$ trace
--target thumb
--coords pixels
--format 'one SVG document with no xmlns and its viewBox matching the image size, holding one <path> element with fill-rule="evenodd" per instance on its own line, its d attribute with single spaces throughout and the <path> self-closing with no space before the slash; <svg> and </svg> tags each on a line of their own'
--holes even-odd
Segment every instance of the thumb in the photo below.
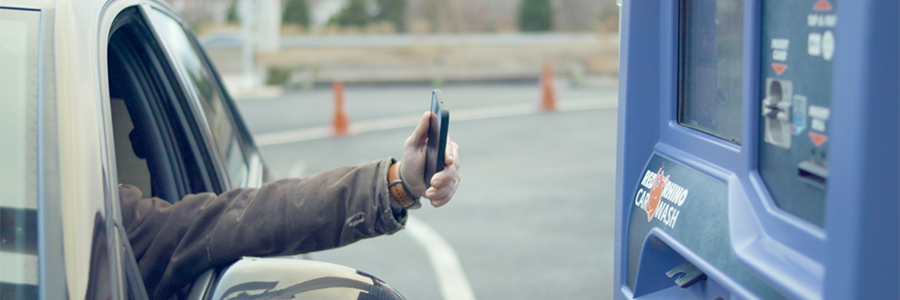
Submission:
<svg viewBox="0 0 900 300">
<path fill-rule="evenodd" d="M 413 133 L 409 138 L 407 142 L 408 143 L 412 142 L 413 145 L 419 145 L 424 144 L 426 140 L 428 135 L 428 131 L 430 126 L 431 112 L 425 112 L 421 118 L 419 123 L 415 129 Z"/>
</svg>

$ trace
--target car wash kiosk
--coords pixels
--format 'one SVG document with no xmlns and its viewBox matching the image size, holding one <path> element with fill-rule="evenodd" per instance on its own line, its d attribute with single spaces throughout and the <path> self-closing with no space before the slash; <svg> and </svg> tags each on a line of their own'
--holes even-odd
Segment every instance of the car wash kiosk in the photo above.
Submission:
<svg viewBox="0 0 900 300">
<path fill-rule="evenodd" d="M 900 299 L 900 195 L 900 104 L 900 58 L 900 7 L 897 0 L 625 0 L 621 7 L 620 74 L 618 117 L 617 183 L 614 299 Z"/>
</svg>

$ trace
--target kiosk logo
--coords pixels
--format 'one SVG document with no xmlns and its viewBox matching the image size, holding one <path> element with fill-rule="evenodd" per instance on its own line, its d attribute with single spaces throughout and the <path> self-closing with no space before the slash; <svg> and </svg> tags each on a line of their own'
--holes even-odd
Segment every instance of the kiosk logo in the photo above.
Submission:
<svg viewBox="0 0 900 300">
<path fill-rule="evenodd" d="M 681 207 L 685 201 L 688 193 L 688 190 L 670 180 L 670 175 L 665 175 L 664 168 L 666 163 L 663 163 L 656 173 L 647 170 L 644 175 L 641 181 L 641 186 L 635 196 L 635 205 L 641 209 L 647 212 L 648 222 L 655 218 L 659 220 L 673 229 L 680 213 L 679 207 Z"/>
<path fill-rule="evenodd" d="M 650 196 L 648 204 L 646 206 L 645 210 L 648 214 L 648 221 L 651 221 L 654 213 L 658 207 L 662 193 L 663 188 L 669 181 L 669 176 L 664 176 L 663 168 L 666 166 L 663 162 L 657 173 L 650 179 L 652 183 L 650 187 Z M 645 175 L 645 180 L 649 178 L 647 174 L 653 174 L 648 171 Z"/>
</svg>

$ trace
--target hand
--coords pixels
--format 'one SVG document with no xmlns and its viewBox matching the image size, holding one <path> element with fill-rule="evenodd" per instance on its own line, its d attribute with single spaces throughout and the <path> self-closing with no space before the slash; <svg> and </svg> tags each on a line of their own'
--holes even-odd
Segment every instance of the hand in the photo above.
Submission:
<svg viewBox="0 0 900 300">
<path fill-rule="evenodd" d="M 431 187 L 426 190 L 425 197 L 429 199 L 434 207 L 440 207 L 447 203 L 455 193 L 461 178 L 458 171 L 460 165 L 458 161 L 458 145 L 450 140 L 448 136 L 444 170 L 435 174 L 431 180 Z"/>
<path fill-rule="evenodd" d="M 424 169 L 431 112 L 426 112 L 410 137 L 406 140 L 400 166 L 400 175 L 413 195 L 417 197 L 423 196 L 431 200 L 433 207 L 439 207 L 444 205 L 452 198 L 461 179 L 459 171 L 458 145 L 448 138 L 447 144 L 444 170 L 435 174 L 431 180 L 431 187 L 426 189 L 424 178 Z"/>
</svg>

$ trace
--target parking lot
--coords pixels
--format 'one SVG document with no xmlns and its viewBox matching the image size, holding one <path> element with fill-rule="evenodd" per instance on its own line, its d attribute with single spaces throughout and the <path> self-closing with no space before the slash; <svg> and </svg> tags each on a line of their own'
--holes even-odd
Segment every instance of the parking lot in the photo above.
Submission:
<svg viewBox="0 0 900 300">
<path fill-rule="evenodd" d="M 343 264 L 379 276 L 410 299 L 441 299 L 456 291 L 458 299 L 464 299 L 466 288 L 478 299 L 606 299 L 612 296 L 617 88 L 613 83 L 574 88 L 558 81 L 558 112 L 538 112 L 539 91 L 536 84 L 450 85 L 443 88 L 446 106 L 451 112 L 450 138 L 459 144 L 462 180 L 457 194 L 449 204 L 439 209 L 426 206 L 410 213 L 414 218 L 406 229 L 394 235 L 367 240 L 338 249 L 308 254 L 306 258 Z M 357 133 L 349 137 L 327 137 L 333 106 L 331 90 L 289 91 L 279 97 L 241 100 L 237 103 L 275 178 L 300 177 L 341 166 L 358 164 L 389 156 L 400 157 L 403 143 L 411 132 L 417 116 L 428 109 L 431 86 L 357 86 L 349 84 L 345 93 L 352 125 Z"/>
</svg>

